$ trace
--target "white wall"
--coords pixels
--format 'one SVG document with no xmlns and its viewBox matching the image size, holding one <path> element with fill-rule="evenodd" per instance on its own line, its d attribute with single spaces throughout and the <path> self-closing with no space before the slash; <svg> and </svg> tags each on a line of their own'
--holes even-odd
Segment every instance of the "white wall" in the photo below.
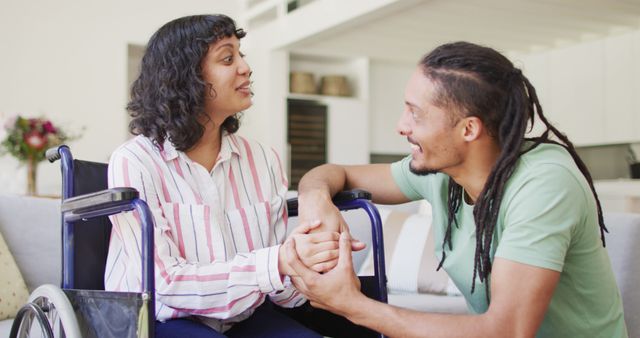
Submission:
<svg viewBox="0 0 640 338">
<path fill-rule="evenodd" d="M 522 67 L 540 94 L 541 102 L 546 116 L 577 145 L 590 145 L 635 142 L 640 141 L 640 29 L 618 35 L 571 45 L 547 51 L 512 57 Z"/>
<path fill-rule="evenodd" d="M 370 64 L 370 123 L 371 153 L 383 153 L 406 154 L 410 152 L 409 145 L 405 138 L 399 135 L 396 131 L 397 122 L 402 112 L 404 104 L 404 93 L 406 85 L 412 73 L 415 71 L 418 59 L 416 55 L 416 64 L 410 64 L 395 63 L 380 61 L 372 61 Z"/>
<path fill-rule="evenodd" d="M 263 41 L 255 39 L 249 30 L 245 50 L 248 62 L 254 72 L 252 76 L 253 84 L 252 88 L 255 94 L 253 99 L 254 105 L 244 113 L 240 133 L 274 148 L 281 156 L 284 163 L 288 163 L 287 132 L 286 128 L 288 88 L 289 84 L 288 77 L 290 70 L 313 72 L 318 83 L 322 75 L 335 74 L 346 75 L 353 92 L 353 97 L 345 98 L 319 95 L 297 96 L 292 97 L 319 101 L 328 107 L 329 132 L 328 137 L 328 161 L 332 163 L 349 164 L 360 164 L 369 162 L 370 126 L 368 106 L 369 88 L 368 74 L 369 62 L 367 58 L 356 58 L 346 59 L 322 57 L 309 59 L 296 55 L 290 58 L 289 53 L 281 50 L 270 51 Z"/>
<path fill-rule="evenodd" d="M 274 148 L 280 155 L 282 159 L 286 154 L 286 96 L 288 85 L 288 53 L 281 51 L 271 51 L 259 46 L 251 45 L 257 42 L 254 35 L 249 32 L 243 45 L 243 50 L 247 55 L 246 59 L 253 72 L 252 76 L 253 106 L 244 112 L 239 133 Z"/>
<path fill-rule="evenodd" d="M 127 138 L 125 107 L 128 95 L 127 80 L 127 44 L 145 44 L 153 32 L 166 22 L 185 15 L 209 13 L 223 13 L 236 18 L 241 10 L 238 1 L 187 0 L 180 1 L 162 0 L 122 0 L 100 1 L 62 0 L 55 1 L 35 0 L 4 2 L 0 13 L 0 117 L 17 113 L 35 116 L 44 115 L 73 131 L 85 127 L 81 140 L 71 143 L 75 157 L 98 161 L 107 161 L 110 152 Z M 26 170 L 8 155 L 0 158 L 0 184 L 2 192 L 23 193 L 26 185 Z M 44 162 L 40 166 L 38 192 L 45 194 L 59 194 L 59 168 Z"/>
<path fill-rule="evenodd" d="M 613 36 L 569 45 L 536 53 L 508 55 L 517 67 L 521 68 L 535 87 L 547 118 L 579 146 L 636 142 L 640 141 L 640 29 Z M 395 126 L 402 108 L 403 91 L 409 76 L 416 66 L 412 64 L 397 64 L 372 60 L 370 68 L 371 126 L 371 151 L 375 153 L 406 153 L 408 149 L 405 139 L 396 135 Z M 537 134 L 541 129 L 538 123 L 532 133 Z"/>
<path fill-rule="evenodd" d="M 247 41 L 243 42 L 249 63 L 254 71 L 254 106 L 246 112 L 240 133 L 272 146 L 285 157 L 287 152 L 286 141 L 286 101 L 288 93 L 289 61 L 289 50 L 301 51 L 296 48 L 296 44 L 310 37 L 316 38 L 324 34 L 329 34 L 342 25 L 354 27 L 367 20 L 368 15 L 381 15 L 392 12 L 400 7 L 408 5 L 406 0 L 323 0 L 313 2 L 287 15 L 280 17 L 277 22 L 269 23 L 254 29 L 250 26 L 253 10 L 249 10 L 241 13 L 248 29 Z M 364 97 L 369 90 L 366 85 L 358 85 L 358 96 Z M 335 155 L 340 159 L 348 158 L 351 154 L 341 151 Z M 264 0 L 255 7 L 262 7 L 261 4 L 272 4 L 281 2 Z"/>
</svg>

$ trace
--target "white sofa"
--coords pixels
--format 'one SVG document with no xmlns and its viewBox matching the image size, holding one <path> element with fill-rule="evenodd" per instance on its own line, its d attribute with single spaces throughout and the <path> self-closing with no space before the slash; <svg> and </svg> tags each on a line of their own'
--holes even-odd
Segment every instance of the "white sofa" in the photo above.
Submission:
<svg viewBox="0 0 640 338">
<path fill-rule="evenodd" d="M 6 195 L 0 194 L 0 232 L 3 236 L 21 272 L 23 278 L 30 292 L 42 284 L 50 284 L 59 285 L 61 280 L 61 246 L 60 203 L 59 199 L 38 198 L 14 195 Z M 0 324 L 0 337 L 8 337 L 13 320 L 2 320 Z"/>
<path fill-rule="evenodd" d="M 42 284 L 49 283 L 58 285 L 60 281 L 60 209 L 59 200 L 0 194 L 0 232 L 4 237 L 20 269 L 30 291 Z M 611 213 L 605 215 L 605 221 L 611 233 L 607 235 L 607 246 L 622 295 L 625 309 L 625 316 L 630 337 L 640 337 L 640 263 L 640 250 L 637 245 L 640 241 L 640 214 L 627 214 Z M 425 311 L 464 313 L 466 309 L 464 299 L 459 296 L 422 293 L 389 293 L 390 304 Z M 364 241 L 370 240 L 365 213 L 353 211 L 346 215 L 355 236 Z M 393 209 L 418 214 L 419 205 L 415 204 L 406 204 Z M 0 337 L 8 336 L 12 320 L 0 321 Z M 361 252 L 354 255 L 354 261 L 361 266 L 369 253 Z"/>
</svg>

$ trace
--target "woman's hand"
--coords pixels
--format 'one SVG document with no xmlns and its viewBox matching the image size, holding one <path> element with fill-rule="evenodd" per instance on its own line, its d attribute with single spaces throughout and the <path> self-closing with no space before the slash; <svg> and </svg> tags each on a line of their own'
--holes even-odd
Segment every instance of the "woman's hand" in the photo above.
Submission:
<svg viewBox="0 0 640 338">
<path fill-rule="evenodd" d="M 288 258 L 287 263 L 295 273 L 292 277 L 292 281 L 296 288 L 304 294 L 310 301 L 312 306 L 324 309 L 341 315 L 345 314 L 348 307 L 355 304 L 354 300 L 365 296 L 360 291 L 360 281 L 354 272 L 351 254 L 351 239 L 348 232 L 344 232 L 340 235 L 339 242 L 339 260 L 336 268 L 324 274 L 320 274 L 305 267 L 297 253 L 298 249 L 296 245 L 295 241 L 288 241 L 281 247 L 285 248 Z"/>
<path fill-rule="evenodd" d="M 341 235 L 336 232 L 312 232 L 321 225 L 321 221 L 312 221 L 314 222 L 302 224 L 293 230 L 285 242 L 294 241 L 297 255 L 305 266 L 317 272 L 326 272 L 332 269 L 337 265 L 339 253 L 339 246 L 338 241 Z M 287 255 L 282 245 L 280 249 L 279 262 L 280 272 L 283 274 L 292 275 L 290 269 L 286 263 Z M 351 248 L 356 251 L 361 250 L 365 247 L 365 244 L 356 240 L 351 240 Z"/>
<path fill-rule="evenodd" d="M 331 270 L 337 264 L 338 254 L 338 240 L 340 236 L 338 232 L 330 232 L 326 231 L 310 233 L 322 224 L 318 221 L 310 224 L 308 228 L 303 226 L 299 227 L 291 234 L 290 239 L 294 241 L 297 253 L 303 263 L 311 269 L 317 272 L 323 272 Z M 302 233 L 303 230 L 307 232 Z"/>
</svg>

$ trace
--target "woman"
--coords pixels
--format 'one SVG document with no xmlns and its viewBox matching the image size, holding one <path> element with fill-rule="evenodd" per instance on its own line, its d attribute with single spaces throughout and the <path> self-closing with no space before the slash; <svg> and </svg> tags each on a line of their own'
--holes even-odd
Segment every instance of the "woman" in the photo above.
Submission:
<svg viewBox="0 0 640 338">
<path fill-rule="evenodd" d="M 305 300 L 285 277 L 290 274 L 281 245 L 286 236 L 286 178 L 279 158 L 274 150 L 235 135 L 239 127 L 239 113 L 252 105 L 251 72 L 240 51 L 240 39 L 246 35 L 242 29 L 237 29 L 233 20 L 223 15 L 201 15 L 180 18 L 165 24 L 150 39 L 142 62 L 140 75 L 133 85 L 130 102 L 127 107 L 131 114 L 130 131 L 137 136 L 119 147 L 112 155 L 109 166 L 109 187 L 135 187 L 153 212 L 155 227 L 156 337 L 183 335 L 214 337 L 235 336 L 281 336 L 318 337 L 314 333 L 263 304 L 267 295 L 273 303 L 286 307 L 300 306 Z M 139 221 L 132 212 L 111 217 L 113 228 L 105 277 L 106 290 L 140 291 Z M 306 244 L 307 264 L 321 271 L 335 263 L 337 255 L 337 234 L 300 235 L 312 227 L 296 230 L 298 242 Z"/>
</svg>

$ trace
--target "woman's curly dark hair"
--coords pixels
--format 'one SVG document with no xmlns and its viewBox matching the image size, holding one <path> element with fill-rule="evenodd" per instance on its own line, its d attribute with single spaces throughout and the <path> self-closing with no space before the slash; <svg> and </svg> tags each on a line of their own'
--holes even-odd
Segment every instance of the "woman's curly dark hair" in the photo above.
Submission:
<svg viewBox="0 0 640 338">
<path fill-rule="evenodd" d="M 204 133 L 204 126 L 198 121 L 209 118 L 204 109 L 205 96 L 214 88 L 203 80 L 201 62 L 206 55 L 210 45 L 224 38 L 234 36 L 241 40 L 246 34 L 242 29 L 237 29 L 235 23 L 230 17 L 220 15 L 198 15 L 179 18 L 164 25 L 151 37 L 142 60 L 140 74 L 133 84 L 131 91 L 131 100 L 126 107 L 132 117 L 129 127 L 132 134 L 136 135 L 141 134 L 152 139 L 160 148 L 168 138 L 177 150 L 184 151 L 194 146 Z M 239 127 L 239 114 L 226 118 L 221 127 L 233 134 Z"/>
</svg>

